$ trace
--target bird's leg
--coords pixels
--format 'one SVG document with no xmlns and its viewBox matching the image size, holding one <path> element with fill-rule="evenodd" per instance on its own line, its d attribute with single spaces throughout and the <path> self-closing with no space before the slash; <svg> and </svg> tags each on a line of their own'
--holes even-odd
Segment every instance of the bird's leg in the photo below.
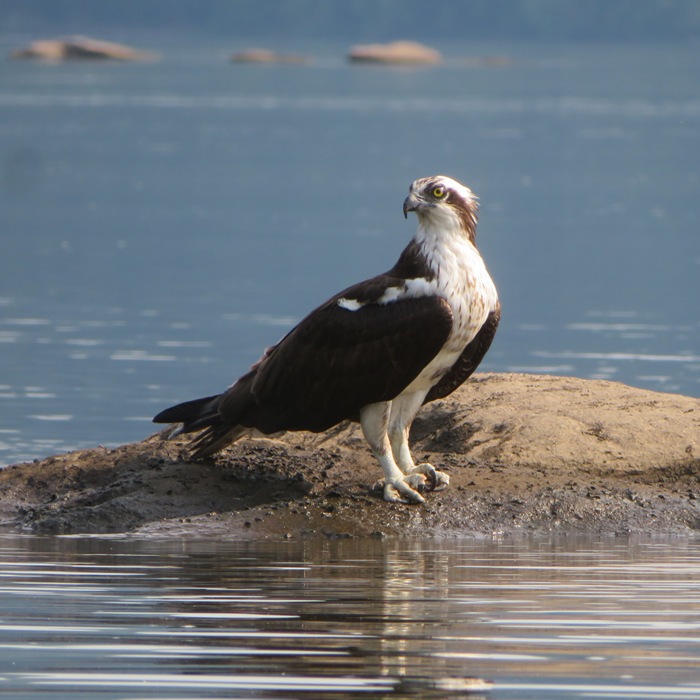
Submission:
<svg viewBox="0 0 700 700">
<path fill-rule="evenodd" d="M 425 499 L 412 486 L 407 480 L 404 474 L 395 461 L 387 431 L 391 406 L 390 402 L 383 402 L 368 405 L 361 409 L 360 416 L 360 421 L 364 436 L 383 470 L 385 479 L 384 492 L 384 500 L 407 503 L 422 503 Z"/>
<path fill-rule="evenodd" d="M 390 434 L 390 439 L 394 456 L 399 467 L 406 476 L 406 481 L 418 491 L 437 491 L 445 489 L 449 484 L 450 479 L 448 474 L 438 471 L 428 462 L 421 463 L 416 465 L 413 460 L 408 443 L 409 426 L 403 429 L 394 431 Z"/>
<path fill-rule="evenodd" d="M 425 394 L 418 392 L 410 395 L 399 397 L 392 402 L 388 433 L 394 458 L 399 467 L 406 476 L 406 481 L 415 489 L 421 492 L 425 491 L 442 490 L 448 486 L 450 480 L 448 475 L 435 469 L 432 465 L 426 462 L 416 465 L 413 460 L 408 441 L 410 426 L 418 410 L 422 404 Z"/>
</svg>

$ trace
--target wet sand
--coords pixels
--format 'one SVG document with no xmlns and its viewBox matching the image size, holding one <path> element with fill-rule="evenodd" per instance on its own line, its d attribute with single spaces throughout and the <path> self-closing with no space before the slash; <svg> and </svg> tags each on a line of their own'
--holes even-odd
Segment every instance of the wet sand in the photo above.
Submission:
<svg viewBox="0 0 700 700">
<path fill-rule="evenodd" d="M 0 472 L 0 522 L 7 528 L 48 533 L 134 533 L 157 536 L 216 536 L 286 538 L 321 536 L 330 538 L 411 536 L 428 537 L 552 531 L 621 534 L 640 532 L 690 534 L 700 530 L 700 399 L 642 390 L 611 382 L 522 374 L 478 374 L 450 397 L 424 407 L 413 425 L 411 444 L 415 457 L 449 474 L 452 482 L 447 490 L 427 494 L 424 506 L 385 503 L 375 485 L 381 474 L 356 425 L 346 423 L 322 434 L 297 433 L 241 441 L 209 461 L 188 462 L 184 440 L 167 441 L 161 432 L 141 442 L 110 449 L 99 447 L 8 467 Z"/>
</svg>

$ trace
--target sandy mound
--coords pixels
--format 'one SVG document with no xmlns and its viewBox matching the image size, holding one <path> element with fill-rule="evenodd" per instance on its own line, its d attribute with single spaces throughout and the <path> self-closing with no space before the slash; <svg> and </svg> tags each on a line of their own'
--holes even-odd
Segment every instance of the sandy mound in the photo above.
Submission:
<svg viewBox="0 0 700 700">
<path fill-rule="evenodd" d="M 160 435 L 115 449 L 95 448 L 8 468 L 0 472 L 0 518 L 6 525 L 48 532 L 120 532 L 138 530 L 142 533 L 290 537 L 313 534 L 335 537 L 400 535 L 425 536 L 562 529 L 586 532 L 688 532 L 700 529 L 700 399 L 629 388 L 617 383 L 532 375 L 480 374 L 447 399 L 426 406 L 412 426 L 413 453 L 451 475 L 449 489 L 428 495 L 426 506 L 386 504 L 371 487 L 381 474 L 356 425 L 342 425 L 322 434 L 295 433 L 277 439 L 244 440 L 211 460 L 194 464 L 186 459 L 183 441 L 164 441 Z"/>
</svg>

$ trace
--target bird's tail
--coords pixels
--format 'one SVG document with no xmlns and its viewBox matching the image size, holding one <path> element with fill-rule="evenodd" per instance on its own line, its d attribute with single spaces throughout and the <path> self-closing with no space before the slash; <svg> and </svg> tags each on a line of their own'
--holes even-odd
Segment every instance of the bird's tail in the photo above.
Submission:
<svg viewBox="0 0 700 700">
<path fill-rule="evenodd" d="M 204 431 L 193 440 L 190 446 L 190 454 L 193 459 L 202 459 L 210 456 L 214 454 L 243 437 L 252 433 L 254 429 L 238 425 L 233 427 L 220 425 L 210 427 Z"/>
<path fill-rule="evenodd" d="M 203 431 L 193 439 L 190 445 L 191 458 L 198 459 L 208 457 L 251 432 L 252 428 L 241 425 L 239 421 L 243 420 L 251 399 L 249 388 L 251 376 L 247 375 L 224 393 L 188 401 L 165 409 L 153 418 L 153 423 L 181 424 L 170 436 Z"/>
<path fill-rule="evenodd" d="M 218 417 L 217 403 L 221 395 L 215 395 L 184 402 L 166 409 L 157 414 L 153 419 L 153 423 L 173 424 L 178 423 L 182 424 L 175 434 L 195 432 L 211 425 Z"/>
</svg>

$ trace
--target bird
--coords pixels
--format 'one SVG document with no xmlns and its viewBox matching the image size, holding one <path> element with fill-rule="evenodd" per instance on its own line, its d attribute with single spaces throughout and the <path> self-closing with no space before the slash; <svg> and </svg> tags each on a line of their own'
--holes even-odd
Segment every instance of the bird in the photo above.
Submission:
<svg viewBox="0 0 700 700">
<path fill-rule="evenodd" d="M 422 405 L 449 395 L 473 373 L 492 344 L 502 312 L 497 289 L 476 246 L 479 200 L 468 187 L 443 174 L 413 180 L 403 206 L 404 218 L 414 212 L 418 221 L 417 230 L 390 270 L 344 289 L 310 312 L 275 345 L 265 350 L 261 358 L 223 393 L 188 401 L 161 411 L 152 421 L 176 425 L 171 435 L 197 433 L 188 445 L 191 459 L 206 459 L 243 437 L 255 433 L 272 434 L 284 431 L 322 432 L 344 421 L 359 422 L 365 439 L 383 472 L 382 492 L 386 502 L 425 503 L 424 493 L 446 489 L 450 477 L 427 463 L 415 463 L 408 444 L 410 426 Z"/>
</svg>

